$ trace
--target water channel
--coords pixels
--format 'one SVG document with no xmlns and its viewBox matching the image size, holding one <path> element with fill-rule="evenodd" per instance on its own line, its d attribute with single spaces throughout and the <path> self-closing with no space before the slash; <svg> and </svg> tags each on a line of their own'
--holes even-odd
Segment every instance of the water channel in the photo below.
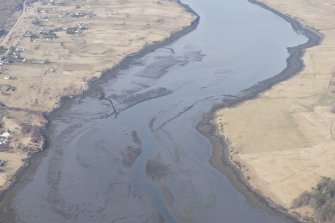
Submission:
<svg viewBox="0 0 335 223">
<path fill-rule="evenodd" d="M 0 222 L 37 223 L 90 223 L 161 222 L 174 223 L 179 222 L 242 223 L 246 222 L 263 223 L 282 223 L 291 221 L 252 201 L 235 188 L 228 178 L 210 165 L 211 145 L 207 139 L 196 131 L 196 125 L 213 106 L 221 103 L 227 95 L 234 95 L 264 79 L 271 77 L 281 72 L 286 66 L 286 60 L 289 55 L 287 48 L 301 44 L 307 41 L 306 37 L 294 31 L 290 24 L 282 18 L 246 0 L 182 0 L 201 16 L 200 22 L 195 30 L 173 42 L 139 58 L 132 60 L 130 65 L 107 76 L 82 97 L 73 99 L 52 115 L 49 130 L 49 145 L 32 166 L 12 190 L 8 192 L 3 200 Z"/>
</svg>

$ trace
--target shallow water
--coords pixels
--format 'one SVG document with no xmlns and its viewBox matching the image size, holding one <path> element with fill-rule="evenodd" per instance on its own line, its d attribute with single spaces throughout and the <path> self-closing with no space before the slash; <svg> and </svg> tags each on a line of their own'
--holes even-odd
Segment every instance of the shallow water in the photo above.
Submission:
<svg viewBox="0 0 335 223">
<path fill-rule="evenodd" d="M 288 55 L 287 48 L 304 43 L 307 38 L 294 32 L 290 24 L 276 15 L 244 0 L 184 0 L 183 3 L 190 5 L 202 18 L 196 30 L 173 43 L 133 61 L 130 66 L 117 72 L 97 86 L 85 97 L 75 99 L 65 108 L 53 115 L 50 130 L 50 145 L 42 156 L 36 171 L 30 171 L 29 178 L 18 182 L 14 193 L 8 193 L 5 198 L 7 208 L 1 212 L 1 221 L 12 221 L 29 223 L 62 222 L 77 223 L 110 222 L 202 222 L 220 223 L 249 222 L 262 223 L 290 221 L 268 209 L 245 198 L 230 182 L 226 177 L 211 166 L 208 161 L 211 154 L 211 146 L 206 138 L 199 134 L 195 128 L 205 113 L 209 112 L 211 107 L 221 102 L 228 95 L 234 95 L 260 81 L 277 74 L 285 68 Z"/>
</svg>

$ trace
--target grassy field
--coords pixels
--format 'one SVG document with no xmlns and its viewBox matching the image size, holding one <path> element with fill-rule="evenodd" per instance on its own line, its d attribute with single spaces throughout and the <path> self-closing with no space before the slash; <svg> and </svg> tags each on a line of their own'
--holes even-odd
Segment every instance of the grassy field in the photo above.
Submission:
<svg viewBox="0 0 335 223">
<path fill-rule="evenodd" d="M 287 1 L 261 0 L 266 4 L 298 20 L 305 25 L 319 31 L 323 36 L 322 43 L 318 46 L 308 49 L 303 59 L 306 66 L 303 71 L 291 79 L 278 84 L 271 89 L 260 95 L 257 99 L 245 102 L 236 107 L 221 110 L 216 113 L 216 123 L 221 132 L 231 143 L 232 151 L 232 160 L 239 165 L 252 186 L 270 199 L 293 212 L 297 212 L 302 216 L 315 217 L 314 209 L 308 205 L 297 208 L 292 207 L 293 201 L 306 191 L 309 191 L 318 184 L 323 177 L 335 178 L 335 131 L 334 125 L 335 117 L 334 111 L 335 101 L 335 81 L 334 77 L 335 71 L 335 43 L 334 18 L 335 2 L 318 0 L 313 1 L 297 0 Z"/>
<path fill-rule="evenodd" d="M 0 189 L 5 188 L 7 180 L 21 166 L 23 154 L 40 150 L 43 146 L 43 139 L 40 130 L 46 123 L 42 113 L 51 111 L 59 106 L 61 97 L 81 94 L 87 87 L 88 81 L 100 77 L 103 71 L 118 64 L 127 56 L 138 52 L 145 47 L 151 44 L 163 41 L 176 32 L 191 24 L 195 17 L 189 13 L 175 1 L 163 0 L 158 1 L 150 0 L 129 0 L 125 1 L 113 0 L 64 0 L 55 2 L 50 0 L 41 0 L 28 4 L 8 34 L 1 39 L 1 44 L 6 50 L 0 57 L 0 127 L 0 133 L 11 132 L 9 137 L 0 137 L 5 143 L 0 145 L 0 160 L 4 160 L 6 164 L 0 175 Z M 16 160 L 13 154 L 17 154 Z"/>
</svg>

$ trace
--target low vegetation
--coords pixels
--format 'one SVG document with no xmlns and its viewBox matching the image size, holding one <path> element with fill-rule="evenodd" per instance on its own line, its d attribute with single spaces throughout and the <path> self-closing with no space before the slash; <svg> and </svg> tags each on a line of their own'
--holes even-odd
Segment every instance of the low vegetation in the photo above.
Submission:
<svg viewBox="0 0 335 223">
<path fill-rule="evenodd" d="M 316 220 L 323 222 L 335 222 L 335 180 L 328 178 L 324 177 L 314 189 L 313 187 L 311 192 L 305 192 L 298 198 L 293 202 L 293 208 L 297 208 L 305 206 L 311 206 L 315 211 L 315 216 Z"/>
<path fill-rule="evenodd" d="M 59 106 L 63 96 L 70 96 L 77 95 L 87 89 L 89 81 L 98 78 L 106 70 L 117 65 L 128 56 L 141 51 L 145 46 L 163 41 L 172 34 L 191 24 L 194 17 L 174 1 L 166 0 L 162 1 L 158 4 L 152 0 L 129 0 L 125 1 L 113 0 L 75 0 L 63 0 L 59 1 L 49 0 L 33 0 L 25 1 L 24 10 L 20 10 L 10 26 L 3 26 L 1 21 L 9 16 L 2 15 L 2 10 L 8 9 L 9 2 L 21 2 L 25 0 L 0 0 L 0 63 L 0 134 L 11 131 L 11 137 L 0 137 L 0 157 L 5 163 L 0 172 L 0 192 L 8 186 L 11 178 L 30 154 L 43 149 L 44 139 L 40 131 L 47 122 L 44 114 L 53 110 Z M 131 166 L 140 152 L 139 147 L 134 147 L 125 152 L 124 166 Z"/>
</svg>

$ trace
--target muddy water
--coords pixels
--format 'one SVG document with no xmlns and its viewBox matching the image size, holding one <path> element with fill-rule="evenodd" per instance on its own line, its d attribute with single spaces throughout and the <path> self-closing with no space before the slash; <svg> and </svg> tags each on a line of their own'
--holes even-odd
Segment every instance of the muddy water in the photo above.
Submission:
<svg viewBox="0 0 335 223">
<path fill-rule="evenodd" d="M 286 21 L 270 12 L 250 3 L 245 0 L 183 0 L 189 5 L 202 17 L 196 30 L 173 43 L 132 61 L 131 65 L 111 75 L 98 84 L 84 97 L 76 99 L 52 116 L 49 141 L 50 145 L 38 161 L 39 166 L 28 171 L 28 176 L 20 180 L 10 193 L 6 195 L 2 205 L 1 220 L 7 222 L 44 223 L 49 222 L 87 223 L 116 222 L 200 222 L 220 223 L 249 222 L 262 223 L 290 221 L 253 201 L 240 193 L 225 176 L 213 168 L 208 161 L 211 154 L 211 146 L 206 138 L 196 131 L 195 126 L 213 105 L 220 103 L 228 95 L 233 95 L 263 79 L 273 76 L 285 68 L 288 55 L 287 47 L 299 45 L 306 41 L 305 37 L 296 33 Z"/>
</svg>

